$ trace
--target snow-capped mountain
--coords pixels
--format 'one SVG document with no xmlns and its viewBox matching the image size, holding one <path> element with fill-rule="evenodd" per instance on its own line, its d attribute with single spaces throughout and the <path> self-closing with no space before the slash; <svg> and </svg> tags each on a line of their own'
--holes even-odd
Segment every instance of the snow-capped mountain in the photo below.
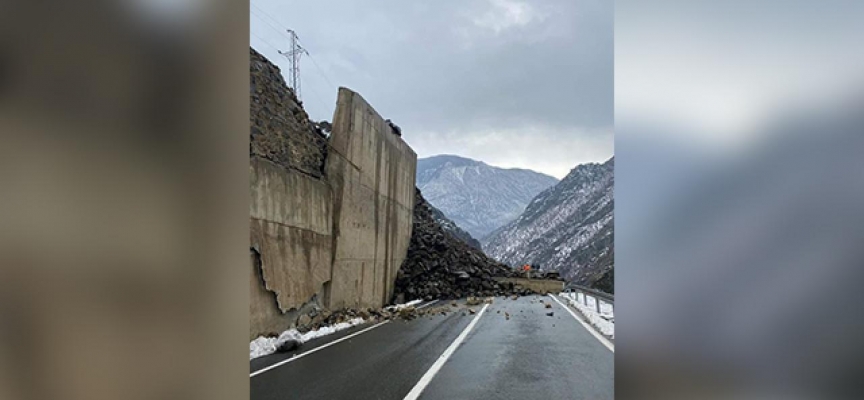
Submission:
<svg viewBox="0 0 864 400">
<path fill-rule="evenodd" d="M 462 241 L 478 250 L 482 250 L 481 243 L 467 232 L 461 228 L 447 217 L 444 213 L 433 206 L 429 206 L 433 220 L 439 224 L 443 230 L 455 238 Z"/>
<path fill-rule="evenodd" d="M 581 284 L 594 286 L 606 291 L 614 290 L 611 283 L 614 263 L 613 211 L 614 157 L 602 164 L 593 163 L 580 165 L 573 169 L 561 182 L 537 195 L 518 218 L 482 240 L 484 250 L 490 256 L 510 265 L 537 264 L 544 270 L 557 270 L 565 279 Z"/>
<path fill-rule="evenodd" d="M 553 177 L 525 169 L 506 169 L 491 166 L 479 161 L 452 155 L 440 155 L 418 160 L 416 183 L 429 203 L 440 210 L 452 221 L 478 239 L 518 217 L 532 198 L 539 193 L 557 183 L 557 179 Z"/>
</svg>

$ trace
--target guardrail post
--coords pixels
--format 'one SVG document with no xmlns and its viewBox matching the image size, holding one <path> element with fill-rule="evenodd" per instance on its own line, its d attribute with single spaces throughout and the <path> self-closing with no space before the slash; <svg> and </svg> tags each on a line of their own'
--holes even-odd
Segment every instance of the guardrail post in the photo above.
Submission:
<svg viewBox="0 0 864 400">
<path fill-rule="evenodd" d="M 576 285 L 569 285 L 568 290 L 573 293 L 575 302 L 580 303 L 587 307 L 590 307 L 587 297 L 589 295 L 594 298 L 595 302 L 594 307 L 598 313 L 602 313 L 602 307 L 601 302 L 607 304 L 611 308 L 611 312 L 614 313 L 614 295 Z M 580 301 L 579 297 L 580 295 L 584 297 Z"/>
</svg>

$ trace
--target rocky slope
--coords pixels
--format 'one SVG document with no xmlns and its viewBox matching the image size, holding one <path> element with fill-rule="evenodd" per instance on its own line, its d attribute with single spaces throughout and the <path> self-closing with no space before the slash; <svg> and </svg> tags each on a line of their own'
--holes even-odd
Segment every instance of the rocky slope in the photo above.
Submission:
<svg viewBox="0 0 864 400">
<path fill-rule="evenodd" d="M 484 249 L 489 256 L 510 265 L 537 264 L 544 270 L 558 270 L 563 278 L 580 284 L 593 286 L 609 292 L 613 291 L 614 265 L 613 206 L 614 162 L 613 158 L 602 164 L 591 163 L 577 166 L 559 183 L 536 196 L 518 218 L 500 229 L 482 241 Z"/>
<path fill-rule="evenodd" d="M 318 178 L 322 177 L 327 147 L 327 139 L 313 124 L 291 89 L 286 85 L 278 67 L 270 62 L 262 55 L 250 47 L 250 157 L 257 156 L 268 160 L 285 167 L 297 170 Z"/>
<path fill-rule="evenodd" d="M 515 273 L 511 268 L 488 257 L 479 250 L 452 236 L 435 220 L 433 209 L 425 200 L 418 189 L 415 195 L 415 204 L 412 235 L 407 256 L 397 275 L 394 297 L 394 302 L 399 303 L 415 299 L 444 299 L 471 296 L 482 296 L 505 295 L 516 293 L 525 294 L 530 292 L 503 284 L 499 284 L 492 278 L 498 276 L 511 276 Z"/>
<path fill-rule="evenodd" d="M 518 217 L 530 200 L 539 193 L 557 183 L 555 178 L 529 170 L 497 168 L 476 160 L 450 155 L 441 155 L 418 160 L 417 169 L 417 186 L 432 205 L 440 210 L 453 222 L 479 240 L 496 229 Z"/>
</svg>

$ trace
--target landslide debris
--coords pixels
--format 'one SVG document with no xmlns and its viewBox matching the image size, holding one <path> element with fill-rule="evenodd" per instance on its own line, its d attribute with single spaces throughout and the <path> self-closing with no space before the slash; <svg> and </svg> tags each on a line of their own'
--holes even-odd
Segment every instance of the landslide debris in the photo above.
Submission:
<svg viewBox="0 0 864 400">
<path fill-rule="evenodd" d="M 250 157 L 261 157 L 284 167 L 294 169 L 317 178 L 323 177 L 324 165 L 327 149 L 327 139 L 321 131 L 321 126 L 312 122 L 291 88 L 286 85 L 279 68 L 250 47 Z"/>
<path fill-rule="evenodd" d="M 397 275 L 394 293 L 394 304 L 416 299 L 452 299 L 466 297 L 508 296 L 514 294 L 528 295 L 534 292 L 511 283 L 497 282 L 494 277 L 510 277 L 515 275 L 515 271 L 508 266 L 486 256 L 483 252 L 448 234 L 436 220 L 433 210 L 423 197 L 420 191 L 416 189 L 412 233 L 407 255 Z"/>
<path fill-rule="evenodd" d="M 307 319 L 301 320 L 296 327 L 298 332 L 303 333 L 350 321 L 359 317 L 369 322 L 378 322 L 386 320 L 411 320 L 423 317 L 430 317 L 440 315 L 445 316 L 451 313 L 460 313 L 464 315 L 465 311 L 472 314 L 477 311 L 472 311 L 474 306 L 482 304 L 489 304 L 493 303 L 493 298 L 486 298 L 460 304 L 453 302 L 452 304 L 440 303 L 421 308 L 413 306 L 404 306 L 397 308 L 390 306 L 379 308 L 362 308 L 358 309 L 350 308 L 340 309 L 336 311 L 322 311 Z M 263 336 L 276 337 L 280 335 L 274 332 Z"/>
</svg>

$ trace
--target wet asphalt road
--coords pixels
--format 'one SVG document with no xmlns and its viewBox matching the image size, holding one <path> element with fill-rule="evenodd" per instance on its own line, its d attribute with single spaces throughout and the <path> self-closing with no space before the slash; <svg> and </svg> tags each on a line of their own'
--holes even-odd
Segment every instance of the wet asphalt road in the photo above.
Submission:
<svg viewBox="0 0 864 400">
<path fill-rule="evenodd" d="M 513 300 L 499 297 L 487 308 L 465 339 L 425 388 L 419 399 L 614 399 L 614 354 L 597 340 L 559 304 L 546 296 L 528 296 Z M 406 321 L 393 321 L 250 378 L 251 399 L 403 399 L 444 352 L 476 316 L 461 311 Z M 369 327 L 367 324 L 304 344 L 299 354 Z M 275 354 L 252 360 L 250 367 L 253 373 L 288 358 L 292 354 Z M 429 307 L 449 306 L 451 302 L 439 302 Z M 541 299 L 553 307 L 548 310 L 540 303 Z M 460 302 L 458 310 L 464 310 L 464 302 Z M 479 312 L 483 305 L 471 307 Z M 510 320 L 505 319 L 505 312 L 510 314 Z M 551 310 L 555 316 L 545 316 Z"/>
</svg>

